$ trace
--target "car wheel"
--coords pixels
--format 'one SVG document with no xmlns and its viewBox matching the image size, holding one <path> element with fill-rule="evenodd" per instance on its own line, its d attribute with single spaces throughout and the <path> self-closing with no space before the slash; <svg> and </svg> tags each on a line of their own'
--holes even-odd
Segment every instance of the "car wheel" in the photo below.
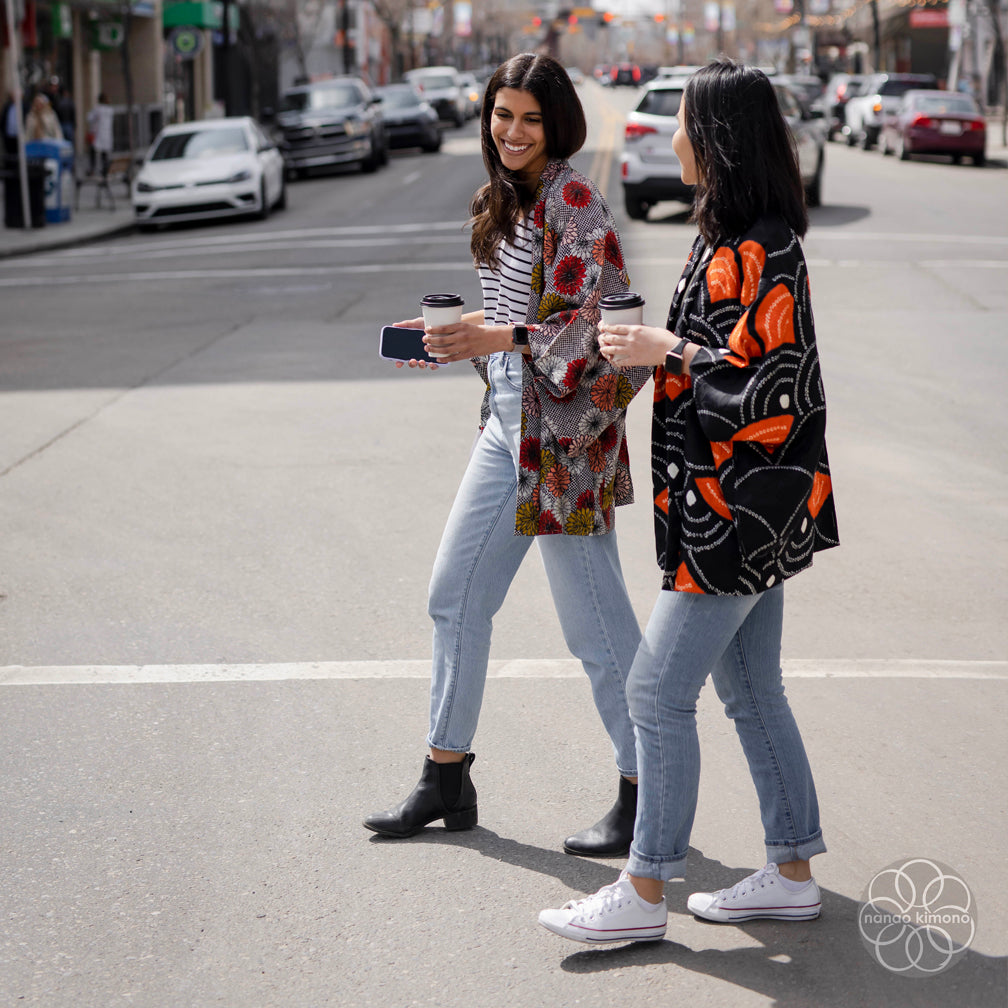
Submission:
<svg viewBox="0 0 1008 1008">
<path fill-rule="evenodd" d="M 906 161 L 910 159 L 910 154 L 906 147 L 904 136 L 900 133 L 897 137 L 895 149 L 895 152 L 900 161 Z"/>
<path fill-rule="evenodd" d="M 379 166 L 380 153 L 376 147 L 373 136 L 369 139 L 370 149 L 366 157 L 362 159 L 360 165 L 362 173 L 373 173 Z"/>
<path fill-rule="evenodd" d="M 262 178 L 260 185 L 260 205 L 257 211 L 256 216 L 261 220 L 267 219 L 270 213 L 270 206 L 265 178 Z"/>
<path fill-rule="evenodd" d="M 874 147 L 874 142 L 867 127 L 865 127 L 863 135 L 861 139 L 862 150 L 869 151 Z"/>
<path fill-rule="evenodd" d="M 276 209 L 285 210 L 287 207 L 287 191 L 286 180 L 281 176 L 281 188 L 279 196 L 275 206 Z"/>
<path fill-rule="evenodd" d="M 849 147 L 853 147 L 856 142 L 856 137 L 854 132 L 851 127 L 846 134 L 846 142 Z"/>
<path fill-rule="evenodd" d="M 454 124 L 456 128 L 460 128 L 464 126 L 466 119 L 465 115 L 460 113 L 456 111 L 454 118 Z"/>
<path fill-rule="evenodd" d="M 422 146 L 422 150 L 427 153 L 439 152 L 442 144 L 442 138 L 439 131 L 437 136 L 433 138 Z"/>
<path fill-rule="evenodd" d="M 806 202 L 809 207 L 817 207 L 821 205 L 822 193 L 822 179 L 824 164 L 824 153 L 820 152 L 815 175 L 812 181 L 806 189 Z"/>
<path fill-rule="evenodd" d="M 951 156 L 953 165 L 960 165 L 962 162 L 962 155 L 957 153 Z"/>
<path fill-rule="evenodd" d="M 624 204 L 627 215 L 633 220 L 646 220 L 648 211 L 650 204 L 646 201 L 638 197 L 625 193 L 624 196 Z"/>
<path fill-rule="evenodd" d="M 984 167 L 986 163 L 986 158 L 985 153 L 980 153 L 972 156 L 974 157 L 972 158 L 974 166 L 979 167 Z"/>
<path fill-rule="evenodd" d="M 387 139 L 383 137 L 379 153 L 379 164 L 382 166 L 388 165 L 390 159 Z"/>
<path fill-rule="evenodd" d="M 879 137 L 878 147 L 879 151 L 883 157 L 889 156 L 890 152 L 888 144 L 887 136 L 883 130 Z"/>
</svg>

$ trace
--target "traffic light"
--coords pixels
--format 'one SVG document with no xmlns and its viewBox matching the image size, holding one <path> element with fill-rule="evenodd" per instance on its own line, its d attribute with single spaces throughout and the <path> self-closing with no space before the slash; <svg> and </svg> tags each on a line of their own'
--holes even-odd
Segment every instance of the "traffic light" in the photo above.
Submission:
<svg viewBox="0 0 1008 1008">
<path fill-rule="evenodd" d="M 665 20 L 665 15 L 662 13 L 656 13 L 654 16 L 654 21 L 659 24 L 663 23 Z"/>
</svg>

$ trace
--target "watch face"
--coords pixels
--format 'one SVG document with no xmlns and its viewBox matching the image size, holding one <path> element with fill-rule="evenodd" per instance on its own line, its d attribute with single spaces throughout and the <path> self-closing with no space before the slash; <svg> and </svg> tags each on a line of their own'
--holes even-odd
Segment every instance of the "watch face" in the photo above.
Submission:
<svg viewBox="0 0 1008 1008">
<path fill-rule="evenodd" d="M 514 341 L 516 345 L 528 345 L 528 330 L 526 326 L 514 326 L 512 332 Z"/>
</svg>

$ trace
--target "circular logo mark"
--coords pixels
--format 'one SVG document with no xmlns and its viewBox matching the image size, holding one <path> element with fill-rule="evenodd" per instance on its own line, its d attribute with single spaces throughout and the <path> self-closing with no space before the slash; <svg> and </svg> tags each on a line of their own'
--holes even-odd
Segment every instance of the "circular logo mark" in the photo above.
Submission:
<svg viewBox="0 0 1008 1008">
<path fill-rule="evenodd" d="M 976 910 L 971 891 L 957 873 L 944 864 L 930 859 L 916 858 L 897 861 L 877 873 L 867 886 L 858 913 L 859 932 L 868 952 L 877 963 L 892 972 L 917 978 L 936 975 L 953 965 L 969 947 L 976 932 Z"/>
</svg>

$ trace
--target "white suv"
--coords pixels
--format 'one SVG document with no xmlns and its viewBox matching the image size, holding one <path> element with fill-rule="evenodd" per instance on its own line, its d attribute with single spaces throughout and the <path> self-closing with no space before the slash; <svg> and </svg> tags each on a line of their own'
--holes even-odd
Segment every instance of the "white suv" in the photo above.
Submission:
<svg viewBox="0 0 1008 1008">
<path fill-rule="evenodd" d="M 868 79 L 863 90 L 847 102 L 844 111 L 845 122 L 843 132 L 850 147 L 858 143 L 866 150 L 870 150 L 877 142 L 884 120 L 899 108 L 903 95 L 909 90 L 938 88 L 936 78 L 930 74 L 895 74 L 879 73 Z"/>
<path fill-rule="evenodd" d="M 636 221 L 646 219 L 649 207 L 662 200 L 677 200 L 689 203 L 693 198 L 693 186 L 681 182 L 680 162 L 672 147 L 672 138 L 678 126 L 677 115 L 687 77 L 661 77 L 646 84 L 635 109 L 628 114 L 625 128 L 624 147 L 621 157 L 621 171 L 625 209 L 628 216 Z"/>
<path fill-rule="evenodd" d="M 621 163 L 622 180 L 626 213 L 632 220 L 645 220 L 650 207 L 661 200 L 676 200 L 689 203 L 693 200 L 693 187 L 682 182 L 680 162 L 673 149 L 672 138 L 678 126 L 677 114 L 688 77 L 662 77 L 654 80 L 644 87 L 636 108 L 628 114 Z M 802 180 L 808 206 L 819 206 L 821 201 L 826 127 L 822 112 L 808 109 L 787 84 L 771 79 L 785 120 L 795 140 Z"/>
</svg>

